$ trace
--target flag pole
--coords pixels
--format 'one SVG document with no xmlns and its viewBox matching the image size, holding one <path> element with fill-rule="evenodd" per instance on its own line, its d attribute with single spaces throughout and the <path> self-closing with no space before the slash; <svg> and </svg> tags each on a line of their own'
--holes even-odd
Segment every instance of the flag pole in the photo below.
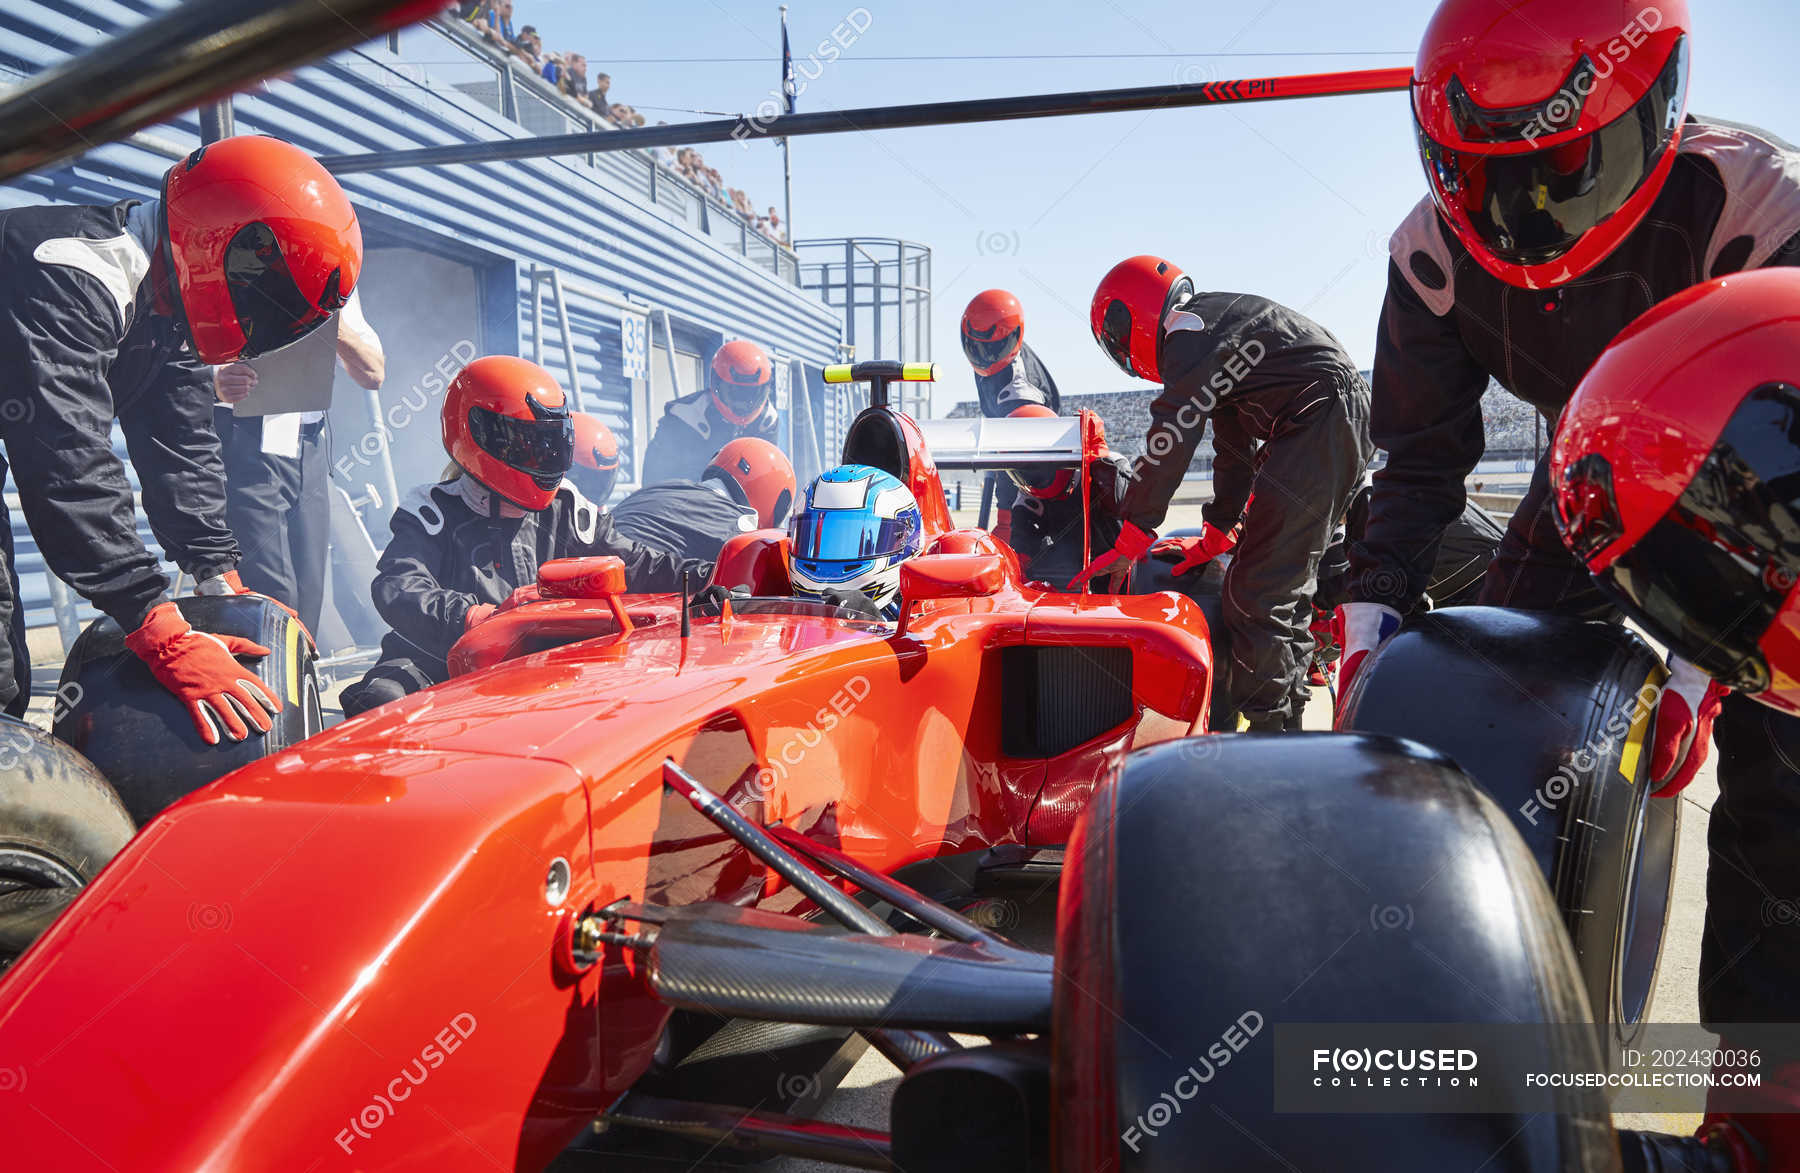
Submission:
<svg viewBox="0 0 1800 1173">
<path fill-rule="evenodd" d="M 787 114 L 793 114 L 795 105 L 795 83 L 787 30 L 787 4 L 781 4 L 780 12 L 783 58 L 783 71 L 782 84 Z M 792 214 L 792 193 L 790 139 L 784 135 L 780 141 L 783 153 L 785 238 L 790 249 L 797 238 L 794 233 Z"/>
</svg>

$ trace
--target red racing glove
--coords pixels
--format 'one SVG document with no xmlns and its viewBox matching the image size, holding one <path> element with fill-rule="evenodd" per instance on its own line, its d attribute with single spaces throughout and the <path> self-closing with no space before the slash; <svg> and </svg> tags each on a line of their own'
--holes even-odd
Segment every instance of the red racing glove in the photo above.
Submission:
<svg viewBox="0 0 1800 1173">
<path fill-rule="evenodd" d="M 1179 559 L 1170 572 L 1177 576 L 1204 566 L 1220 555 L 1234 549 L 1241 535 L 1241 523 L 1229 532 L 1222 531 L 1210 523 L 1204 523 L 1202 536 L 1169 537 L 1156 542 L 1150 550 L 1153 555 L 1177 554 Z"/>
<path fill-rule="evenodd" d="M 1069 592 L 1079 592 L 1094 577 L 1110 567 L 1116 570 L 1124 570 L 1147 556 L 1156 541 L 1155 532 L 1147 532 L 1128 521 L 1123 523 L 1120 534 L 1112 547 L 1094 558 L 1069 584 Z"/>
<path fill-rule="evenodd" d="M 1670 656 L 1670 674 L 1658 701 L 1650 773 L 1651 783 L 1658 786 L 1651 796 L 1662 798 L 1677 796 L 1693 779 L 1708 757 L 1713 723 L 1729 690 L 1684 660 Z"/>
<path fill-rule="evenodd" d="M 125 645 L 147 665 L 160 684 L 186 704 L 198 732 L 207 745 L 218 745 L 222 732 L 235 742 L 248 738 L 251 725 L 261 734 L 272 728 L 268 717 L 280 712 L 283 704 L 237 662 L 234 656 L 265 657 L 271 650 L 246 638 L 194 631 L 173 602 L 164 602 L 151 609 L 140 627 L 125 638 Z"/>
<path fill-rule="evenodd" d="M 1339 662 L 1337 698 L 1340 706 L 1347 695 L 1367 655 L 1382 646 L 1397 632 L 1402 620 L 1401 614 L 1393 608 L 1381 604 L 1353 602 L 1339 605 L 1333 618 L 1332 631 L 1338 645 L 1342 650 Z"/>
<path fill-rule="evenodd" d="M 467 632 L 493 616 L 500 608 L 494 604 L 477 603 L 470 606 L 465 613 L 464 631 Z"/>
</svg>

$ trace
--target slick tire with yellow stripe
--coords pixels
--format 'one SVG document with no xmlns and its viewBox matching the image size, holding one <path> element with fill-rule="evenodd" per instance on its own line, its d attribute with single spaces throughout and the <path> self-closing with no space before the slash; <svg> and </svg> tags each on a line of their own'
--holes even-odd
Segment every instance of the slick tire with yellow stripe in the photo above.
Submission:
<svg viewBox="0 0 1800 1173">
<path fill-rule="evenodd" d="M 1439 750 L 1455 760 L 1512 819 L 1548 881 L 1577 954 L 1595 1019 L 1622 1044 L 1634 1039 L 1648 1017 L 1672 886 L 1681 801 L 1650 798 L 1649 758 L 1656 699 L 1665 674 L 1660 659 L 1644 640 L 1620 625 L 1501 608 L 1451 607 L 1414 617 L 1366 663 L 1340 704 L 1339 729 L 1405 737 Z"/>
<path fill-rule="evenodd" d="M 267 658 L 239 661 L 284 705 L 267 734 L 253 734 L 247 741 L 208 746 L 201 740 L 184 705 L 157 682 L 145 665 L 123 645 L 124 632 L 108 617 L 94 621 L 77 640 L 65 663 L 58 696 L 54 734 L 86 756 L 109 780 L 132 817 L 140 826 L 168 805 L 226 773 L 302 741 L 323 728 L 313 646 L 300 623 L 266 598 L 247 595 L 190 597 L 177 601 L 182 614 L 196 630 L 246 637 L 272 649 Z"/>
</svg>

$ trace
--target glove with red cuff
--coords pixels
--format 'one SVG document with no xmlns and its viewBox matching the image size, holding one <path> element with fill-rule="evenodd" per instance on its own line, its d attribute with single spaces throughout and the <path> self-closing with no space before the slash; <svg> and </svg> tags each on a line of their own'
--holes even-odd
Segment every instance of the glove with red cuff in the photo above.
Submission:
<svg viewBox="0 0 1800 1173">
<path fill-rule="evenodd" d="M 222 733 L 234 741 L 246 740 L 252 726 L 261 734 L 272 728 L 269 717 L 280 712 L 283 704 L 233 657 L 238 656 L 263 657 L 271 650 L 246 638 L 194 631 L 173 602 L 163 602 L 150 611 L 139 628 L 125 637 L 125 645 L 147 665 L 160 684 L 186 704 L 198 732 L 207 745 L 218 745 Z"/>
<path fill-rule="evenodd" d="M 1241 523 L 1230 532 L 1222 531 L 1210 523 L 1205 523 L 1200 537 L 1187 536 L 1163 538 L 1151 547 L 1151 555 L 1176 555 L 1178 560 L 1171 570 L 1172 574 L 1178 576 L 1204 566 L 1220 555 L 1235 549 L 1242 532 Z"/>
<path fill-rule="evenodd" d="M 1650 772 L 1652 783 L 1658 786 L 1652 797 L 1674 797 L 1691 782 L 1708 757 L 1713 723 L 1729 690 L 1684 660 L 1671 656 L 1669 662 L 1670 673 L 1661 693 L 1656 714 Z"/>
<path fill-rule="evenodd" d="M 1341 706 L 1367 656 L 1384 644 L 1397 632 L 1402 620 L 1400 612 L 1383 604 L 1351 602 L 1340 605 L 1334 615 L 1332 631 L 1338 645 L 1342 650 L 1339 662 L 1337 699 Z"/>
<path fill-rule="evenodd" d="M 1095 576 L 1110 569 L 1114 572 L 1128 570 L 1130 566 L 1146 557 L 1156 542 L 1156 533 L 1145 531 L 1128 521 L 1123 523 L 1120 534 L 1112 547 L 1096 556 L 1069 584 L 1069 592 L 1079 592 Z"/>
</svg>

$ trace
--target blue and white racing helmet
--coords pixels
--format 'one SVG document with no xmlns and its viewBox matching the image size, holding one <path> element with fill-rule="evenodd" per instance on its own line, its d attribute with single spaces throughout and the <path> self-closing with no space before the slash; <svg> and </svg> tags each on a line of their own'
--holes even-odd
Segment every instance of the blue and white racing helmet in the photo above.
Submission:
<svg viewBox="0 0 1800 1173">
<path fill-rule="evenodd" d="M 900 605 L 900 564 L 922 550 L 922 517 L 912 492 L 893 475 L 866 465 L 843 465 L 826 472 L 811 483 L 790 522 L 791 576 L 796 594 L 822 596 L 826 591 L 861 592 L 890 620 L 898 617 Z"/>
</svg>

